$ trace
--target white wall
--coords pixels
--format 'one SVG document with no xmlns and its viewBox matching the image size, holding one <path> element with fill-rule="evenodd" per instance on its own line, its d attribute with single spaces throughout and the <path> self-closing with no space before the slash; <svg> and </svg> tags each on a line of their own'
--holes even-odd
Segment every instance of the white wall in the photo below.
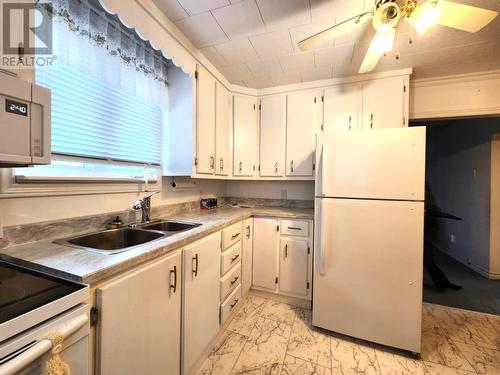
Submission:
<svg viewBox="0 0 500 375">
<path fill-rule="evenodd" d="M 83 216 L 119 211 L 129 209 L 140 194 L 135 193 L 117 193 L 115 194 L 99 194 L 72 196 L 59 196 L 0 199 L 1 226 L 8 226 Z M 176 178 L 178 188 L 172 189 L 169 184 L 171 179 L 164 178 L 161 196 L 157 195 L 152 198 L 152 205 L 158 205 L 178 203 L 198 200 L 202 197 L 223 196 L 225 192 L 225 181 L 197 181 L 194 185 L 189 182 L 194 182 L 189 178 Z"/>
<path fill-rule="evenodd" d="M 490 204 L 490 180 L 491 140 L 492 134 L 500 131 L 500 118 L 484 118 L 482 119 L 458 120 L 433 123 L 428 129 L 427 166 L 427 181 L 439 208 L 444 211 L 463 218 L 463 221 L 441 220 L 439 244 L 449 255 L 469 266 L 477 271 L 487 275 L 489 271 Z M 455 236 L 455 242 L 451 243 L 451 235 Z"/>
<path fill-rule="evenodd" d="M 226 185 L 226 196 L 231 197 L 260 198 L 298 200 L 314 200 L 314 181 L 228 181 Z"/>
</svg>

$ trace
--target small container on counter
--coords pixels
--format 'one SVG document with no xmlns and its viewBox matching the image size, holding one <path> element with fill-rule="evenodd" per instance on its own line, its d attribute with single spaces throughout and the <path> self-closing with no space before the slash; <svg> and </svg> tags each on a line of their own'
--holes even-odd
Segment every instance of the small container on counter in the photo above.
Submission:
<svg viewBox="0 0 500 375">
<path fill-rule="evenodd" d="M 200 200 L 200 208 L 203 209 L 212 209 L 217 208 L 217 199 L 215 198 L 204 198 Z"/>
</svg>

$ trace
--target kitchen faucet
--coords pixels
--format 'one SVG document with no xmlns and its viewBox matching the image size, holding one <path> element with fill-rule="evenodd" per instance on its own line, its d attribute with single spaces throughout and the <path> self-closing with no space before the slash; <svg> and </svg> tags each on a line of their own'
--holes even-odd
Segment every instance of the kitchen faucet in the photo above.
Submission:
<svg viewBox="0 0 500 375">
<path fill-rule="evenodd" d="M 141 223 L 146 223 L 150 222 L 151 199 L 152 196 L 160 192 L 161 191 L 155 191 L 139 200 L 138 200 L 134 203 L 132 207 L 135 211 L 141 209 L 142 211 L 142 216 Z"/>
</svg>

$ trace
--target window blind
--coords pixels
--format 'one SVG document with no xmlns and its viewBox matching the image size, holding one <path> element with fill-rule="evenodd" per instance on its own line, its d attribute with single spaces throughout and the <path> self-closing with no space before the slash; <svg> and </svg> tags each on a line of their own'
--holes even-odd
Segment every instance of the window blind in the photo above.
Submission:
<svg viewBox="0 0 500 375">
<path fill-rule="evenodd" d="M 109 14 L 96 1 L 84 0 L 54 0 L 46 10 L 53 16 L 53 50 L 56 60 L 52 66 L 38 67 L 36 71 L 36 82 L 52 90 L 52 152 L 55 154 L 159 165 L 161 161 L 161 133 L 166 120 L 168 93 L 166 72 L 169 61 L 147 41 L 142 40 L 135 31 L 122 24 L 117 17 Z"/>
<path fill-rule="evenodd" d="M 161 146 L 162 108 L 125 91 L 113 87 L 59 61 L 56 67 L 45 69 L 37 69 L 36 76 L 37 83 L 52 89 L 52 153 L 59 154 L 144 163 L 160 164 Z"/>
</svg>

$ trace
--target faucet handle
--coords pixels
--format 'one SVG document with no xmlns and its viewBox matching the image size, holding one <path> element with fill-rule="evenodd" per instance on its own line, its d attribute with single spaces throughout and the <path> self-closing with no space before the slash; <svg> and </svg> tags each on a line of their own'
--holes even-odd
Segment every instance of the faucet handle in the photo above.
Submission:
<svg viewBox="0 0 500 375">
<path fill-rule="evenodd" d="M 159 193 L 162 191 L 155 191 L 153 192 L 152 192 L 149 194 L 143 197 L 143 201 L 144 199 L 148 199 L 150 198 L 154 195 Z"/>
<path fill-rule="evenodd" d="M 134 210 L 138 210 L 142 208 L 142 201 L 140 200 L 136 200 L 138 201 L 135 201 L 132 207 Z"/>
</svg>

